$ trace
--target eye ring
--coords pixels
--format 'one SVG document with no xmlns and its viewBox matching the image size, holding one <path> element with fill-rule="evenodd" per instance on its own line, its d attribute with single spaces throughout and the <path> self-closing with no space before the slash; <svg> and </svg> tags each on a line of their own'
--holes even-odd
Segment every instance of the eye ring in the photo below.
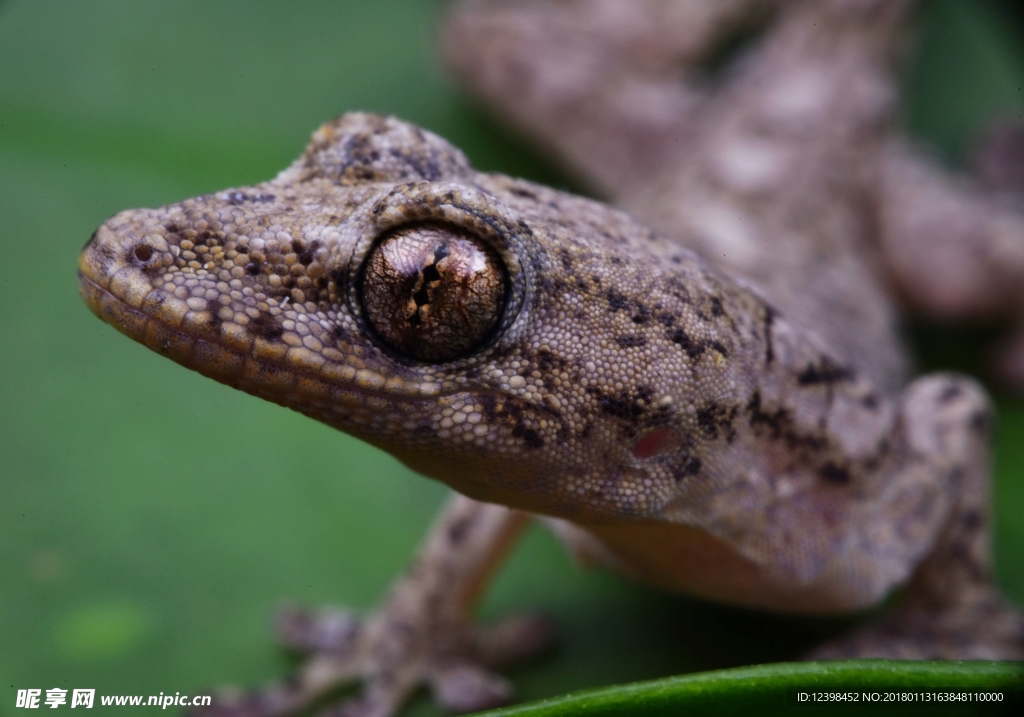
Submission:
<svg viewBox="0 0 1024 717">
<path fill-rule="evenodd" d="M 395 186 L 386 194 L 366 204 L 349 264 L 353 271 L 340 287 L 355 317 L 378 346 L 398 362 L 440 364 L 452 369 L 476 363 L 516 342 L 528 328 L 529 312 L 523 310 L 531 304 L 540 261 L 539 248 L 527 223 L 494 196 L 472 187 L 455 183 L 421 182 Z M 421 353 L 410 351 L 381 329 L 381 316 L 372 316 L 366 294 L 368 269 L 388 240 L 422 233 L 419 246 L 405 246 L 416 259 L 411 270 L 405 270 L 406 278 L 421 285 L 403 287 L 388 301 L 406 305 L 405 318 L 413 312 L 407 300 L 421 307 L 432 298 L 426 284 L 443 277 L 421 275 L 432 263 L 440 275 L 442 268 L 456 270 L 446 278 L 479 279 L 470 290 L 457 289 L 451 296 L 457 305 L 467 298 L 486 308 L 485 315 L 462 324 L 465 331 L 461 345 L 440 341 L 436 352 Z M 443 256 L 436 262 L 434 252 L 443 241 L 465 243 L 451 260 Z M 474 263 L 487 267 L 484 274 L 458 273 Z M 428 293 L 419 297 L 428 301 L 417 304 L 414 294 L 427 287 Z M 396 314 L 390 313 L 382 321 L 391 322 Z"/>
</svg>

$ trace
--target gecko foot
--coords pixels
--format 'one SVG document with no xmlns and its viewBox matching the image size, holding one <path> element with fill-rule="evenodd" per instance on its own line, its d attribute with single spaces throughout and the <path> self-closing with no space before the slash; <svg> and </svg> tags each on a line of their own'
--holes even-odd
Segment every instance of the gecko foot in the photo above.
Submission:
<svg viewBox="0 0 1024 717">
<path fill-rule="evenodd" d="M 953 609 L 931 606 L 918 601 L 897 607 L 895 611 L 843 637 L 820 646 L 804 657 L 811 660 L 850 659 L 876 657 L 898 659 L 927 660 L 933 659 L 1024 660 L 1024 615 L 1004 600 L 995 590 L 991 589 L 973 599 L 970 604 Z"/>
<path fill-rule="evenodd" d="M 361 621 L 354 613 L 339 609 L 312 611 L 291 607 L 281 610 L 276 621 L 277 638 L 285 648 L 306 658 L 289 680 L 249 691 L 226 690 L 215 696 L 213 705 L 191 712 L 196 717 L 280 717 L 301 713 L 321 703 L 348 684 L 362 682 L 360 695 L 326 707 L 320 714 L 326 717 L 391 717 L 420 685 L 429 687 L 437 704 L 448 712 L 461 713 L 486 709 L 508 703 L 512 696 L 511 684 L 490 669 L 508 665 L 541 652 L 553 644 L 554 628 L 548 619 L 535 615 L 516 615 L 482 629 L 461 620 L 436 619 L 419 620 L 394 603 Z"/>
</svg>

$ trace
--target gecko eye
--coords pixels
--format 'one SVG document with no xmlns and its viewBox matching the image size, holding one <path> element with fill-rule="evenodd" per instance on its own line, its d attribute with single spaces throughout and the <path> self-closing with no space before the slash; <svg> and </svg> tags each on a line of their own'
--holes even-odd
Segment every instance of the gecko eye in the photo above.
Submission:
<svg viewBox="0 0 1024 717">
<path fill-rule="evenodd" d="M 401 355 L 422 361 L 441 362 L 459 358 L 481 346 L 491 337 L 503 314 L 509 289 L 507 270 L 497 253 L 477 237 L 459 228 L 443 225 L 424 224 L 402 227 L 385 235 L 370 252 L 361 274 L 359 293 L 364 313 L 382 343 Z"/>
</svg>

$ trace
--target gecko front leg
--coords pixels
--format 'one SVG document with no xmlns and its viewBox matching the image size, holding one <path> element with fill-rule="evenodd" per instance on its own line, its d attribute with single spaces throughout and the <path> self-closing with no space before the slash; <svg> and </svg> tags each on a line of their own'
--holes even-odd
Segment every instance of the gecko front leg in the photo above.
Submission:
<svg viewBox="0 0 1024 717">
<path fill-rule="evenodd" d="M 881 657 L 905 659 L 1024 659 L 1024 616 L 1000 595 L 994 579 L 991 557 L 991 515 L 987 441 L 991 410 L 983 393 L 975 383 L 954 375 L 933 375 L 918 380 L 905 391 L 901 420 L 907 433 L 909 450 L 916 460 L 927 465 L 934 476 L 941 477 L 942 498 L 951 502 L 934 547 L 917 567 L 896 608 L 881 619 L 837 641 L 823 645 L 807 656 L 814 659 Z M 892 518 L 897 531 L 916 520 L 914 510 Z"/>
<path fill-rule="evenodd" d="M 278 619 L 279 638 L 285 648 L 304 655 L 305 661 L 290 680 L 250 692 L 223 695 L 213 706 L 196 711 L 197 715 L 245 717 L 266 717 L 296 714 L 320 702 L 347 683 L 363 682 L 362 694 L 329 710 L 328 714 L 365 717 L 393 715 L 416 688 L 428 685 L 438 705 L 452 712 L 476 711 L 506 703 L 512 696 L 511 684 L 489 670 L 542 650 L 552 642 L 553 632 L 547 620 L 533 615 L 516 615 L 485 629 L 471 624 L 471 613 L 489 579 L 530 518 L 525 513 L 455 495 L 443 509 L 410 569 L 396 581 L 382 606 L 361 620 L 351 613 L 335 609 L 316 612 L 288 609 Z"/>
</svg>

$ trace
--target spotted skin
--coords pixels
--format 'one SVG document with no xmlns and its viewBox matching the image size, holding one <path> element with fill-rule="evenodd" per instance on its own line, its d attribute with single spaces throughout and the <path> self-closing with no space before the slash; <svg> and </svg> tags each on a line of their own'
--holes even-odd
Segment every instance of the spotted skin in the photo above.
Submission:
<svg viewBox="0 0 1024 717">
<path fill-rule="evenodd" d="M 286 612 L 278 625 L 283 644 L 309 657 L 289 684 L 217 702 L 213 714 L 267 715 L 299 712 L 347 680 L 363 680 L 363 696 L 339 709 L 345 714 L 390 715 L 419 684 L 428 684 L 439 704 L 460 712 L 507 701 L 511 686 L 488 670 L 547 645 L 552 631 L 543 620 L 523 616 L 482 631 L 469 622 L 472 605 L 529 514 L 540 515 L 578 556 L 673 591 L 774 611 L 829 615 L 868 608 L 901 584 L 910 585 L 895 618 L 822 649 L 822 655 L 1024 659 L 1024 622 L 993 588 L 988 540 L 988 400 L 974 381 L 954 375 L 928 375 L 904 387 L 904 355 L 892 322 L 893 304 L 873 272 L 875 258 L 841 222 L 806 235 L 842 249 L 833 255 L 795 239 L 797 258 L 780 249 L 777 265 L 869 279 L 834 286 L 847 297 L 817 296 L 817 279 L 797 298 L 801 274 L 759 282 L 724 261 L 706 259 L 686 247 L 701 245 L 690 224 L 671 234 L 653 230 L 618 209 L 521 180 L 476 172 L 457 149 L 429 132 L 390 117 L 353 113 L 320 127 L 302 157 L 270 182 L 191 199 L 165 208 L 122 211 L 99 228 L 80 255 L 80 291 L 94 313 L 137 341 L 206 376 L 295 410 L 383 448 L 425 475 L 447 483 L 459 492 L 442 514 L 409 572 L 400 578 L 382 607 L 362 620 L 346 613 Z M 854 286 L 865 306 L 851 311 Z"/>
</svg>

